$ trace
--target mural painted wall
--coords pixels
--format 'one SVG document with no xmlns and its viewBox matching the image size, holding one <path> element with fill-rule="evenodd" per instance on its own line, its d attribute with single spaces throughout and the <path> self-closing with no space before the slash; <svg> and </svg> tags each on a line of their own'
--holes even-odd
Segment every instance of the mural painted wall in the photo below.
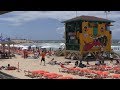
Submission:
<svg viewBox="0 0 120 90">
<path fill-rule="evenodd" d="M 102 49 L 106 51 L 110 51 L 111 49 L 111 31 L 106 29 L 109 29 L 108 23 L 91 22 L 84 22 L 86 21 L 82 22 L 82 33 L 79 34 L 80 42 L 80 49 L 81 53 L 83 51 L 89 51 L 93 52 L 94 51 L 98 51 Z"/>
</svg>

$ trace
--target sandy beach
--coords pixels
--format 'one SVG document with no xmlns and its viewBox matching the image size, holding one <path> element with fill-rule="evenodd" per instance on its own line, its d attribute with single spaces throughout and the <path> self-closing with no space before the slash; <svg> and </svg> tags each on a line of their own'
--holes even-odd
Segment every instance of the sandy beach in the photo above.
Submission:
<svg viewBox="0 0 120 90">
<path fill-rule="evenodd" d="M 5 72 L 9 79 L 10 75 L 19 79 L 65 79 L 66 76 L 68 80 L 69 79 L 106 79 L 110 78 L 115 79 L 120 79 L 120 54 L 119 56 L 120 50 L 120 42 L 118 33 L 112 34 L 113 29 L 118 29 L 116 28 L 109 28 L 115 25 L 112 23 L 118 21 L 112 17 L 108 18 L 108 11 L 104 11 L 106 18 L 104 16 L 103 12 L 99 13 L 83 12 L 77 13 L 77 11 L 71 13 L 55 12 L 45 12 L 45 16 L 43 12 L 31 12 L 33 11 L 27 12 L 17 12 L 9 11 L 12 13 L 1 17 L 1 20 L 6 21 L 4 25 L 2 25 L 1 33 L 0 38 L 0 79 L 5 79 Z M 29 71 L 34 78 L 26 76 L 25 71 Z M 0 11 L 0 15 L 10 12 Z M 5 27 L 10 24 L 13 27 Z M 23 25 L 22 28 L 15 26 Z M 99 14 L 102 16 L 98 17 L 95 15 Z M 64 69 L 62 73 L 60 69 Z M 68 16 L 64 19 L 63 16 Z M 73 13 L 77 14 L 75 17 Z M 50 31 L 47 36 L 48 30 Z M 40 65 L 41 60 L 43 63 Z M 8 32 L 9 29 L 12 32 Z M 53 59 L 54 57 L 54 61 L 50 61 Z M 68 57 L 70 59 L 64 59 Z M 89 61 L 93 59 L 95 61 Z M 31 23 L 24 24 L 28 22 Z M 114 38 L 116 40 L 113 42 Z M 53 63 L 56 65 L 51 65 Z M 32 22 L 34 19 L 34 23 Z M 58 15 L 63 15 L 61 16 Z M 45 64 L 44 61 L 45 59 Z"/>
<path fill-rule="evenodd" d="M 60 74 L 64 76 L 69 76 L 74 78 L 75 79 L 91 79 L 89 78 L 88 78 L 84 76 L 74 75 L 70 73 L 69 74 L 67 73 L 59 72 L 60 65 L 53 65 L 47 64 L 53 57 L 57 62 L 61 62 L 70 61 L 72 62 L 68 65 L 65 66 L 70 67 L 74 67 L 74 64 L 76 60 L 73 60 L 65 59 L 64 56 L 60 57 L 54 56 L 46 56 L 46 62 L 46 66 L 43 65 L 43 62 L 41 66 L 40 63 L 41 57 L 37 59 L 25 59 L 20 56 L 21 55 L 16 55 L 16 58 L 8 59 L 0 59 L 0 66 L 7 66 L 9 64 L 12 66 L 18 67 L 18 61 L 19 63 L 19 67 L 20 69 L 18 73 L 18 70 L 0 70 L 0 71 L 5 73 L 11 75 L 20 79 L 34 79 L 27 76 L 25 76 L 24 70 L 31 70 L 29 71 L 36 70 L 44 70 L 49 72 L 54 73 Z M 95 63 L 95 61 L 88 62 L 92 65 L 96 64 Z M 105 61 L 105 63 L 109 64 L 110 66 L 112 65 L 109 61 Z M 87 63 L 83 61 L 83 64 L 85 64 Z"/>
<path fill-rule="evenodd" d="M 55 57 L 57 56 L 46 57 L 46 62 L 46 66 L 42 65 L 44 64 L 40 65 L 40 58 L 38 59 L 25 59 L 20 57 L 22 56 L 17 55 L 17 58 L 7 59 L 1 59 L 0 62 L 0 66 L 7 66 L 9 64 L 12 66 L 18 67 L 18 63 L 19 61 L 19 66 L 21 70 L 20 71 L 19 73 L 18 70 L 2 70 L 0 71 L 6 73 L 15 77 L 17 77 L 21 79 L 32 79 L 29 77 L 25 76 L 24 70 L 31 70 L 29 71 L 36 70 L 44 70 L 50 72 L 59 73 L 57 74 L 62 74 L 64 76 L 70 76 L 76 79 L 83 79 L 81 78 L 85 79 L 87 77 L 81 77 L 77 75 L 75 75 L 59 72 L 59 71 L 60 66 L 58 65 L 51 65 L 47 64 L 50 60 L 54 57 L 55 60 L 59 62 L 69 61 L 73 62 L 69 65 L 66 66 L 69 67 L 73 67 L 74 65 L 75 60 L 71 61 L 73 60 L 64 59 L 64 57 Z"/>
</svg>

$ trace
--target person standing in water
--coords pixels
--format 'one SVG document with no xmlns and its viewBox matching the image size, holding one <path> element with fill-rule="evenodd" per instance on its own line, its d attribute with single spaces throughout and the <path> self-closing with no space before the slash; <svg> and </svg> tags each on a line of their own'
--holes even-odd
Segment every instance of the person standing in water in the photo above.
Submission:
<svg viewBox="0 0 120 90">
<path fill-rule="evenodd" d="M 42 50 L 41 57 L 41 61 L 40 66 L 42 63 L 43 60 L 44 62 L 44 67 L 45 65 L 45 59 L 46 53 L 43 51 Z"/>
</svg>

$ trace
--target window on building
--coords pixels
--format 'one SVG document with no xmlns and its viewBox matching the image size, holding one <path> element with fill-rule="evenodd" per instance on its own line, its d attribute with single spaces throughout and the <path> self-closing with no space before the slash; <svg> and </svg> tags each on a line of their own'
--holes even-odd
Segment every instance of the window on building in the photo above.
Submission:
<svg viewBox="0 0 120 90">
<path fill-rule="evenodd" d="M 97 29 L 98 25 L 97 22 L 89 22 L 88 25 L 89 29 L 90 28 L 96 27 Z"/>
<path fill-rule="evenodd" d="M 106 30 L 110 30 L 110 26 L 106 26 Z"/>
<path fill-rule="evenodd" d="M 79 22 L 76 22 L 75 25 L 75 31 L 83 32 L 82 31 L 82 24 L 79 20 Z"/>
<path fill-rule="evenodd" d="M 107 23 L 105 28 L 106 30 L 110 30 L 110 23 Z"/>
<path fill-rule="evenodd" d="M 92 28 L 92 26 L 90 22 L 88 24 L 89 29 L 90 28 Z"/>
</svg>

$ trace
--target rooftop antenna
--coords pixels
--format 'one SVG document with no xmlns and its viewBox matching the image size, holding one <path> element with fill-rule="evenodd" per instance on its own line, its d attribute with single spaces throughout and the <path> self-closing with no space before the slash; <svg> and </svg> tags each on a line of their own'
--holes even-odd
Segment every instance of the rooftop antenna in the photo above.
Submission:
<svg viewBox="0 0 120 90">
<path fill-rule="evenodd" d="M 76 18 L 77 16 L 77 10 L 76 12 Z"/>
<path fill-rule="evenodd" d="M 106 17 L 107 20 L 108 18 L 108 12 L 111 12 L 109 11 L 105 11 Z"/>
</svg>

